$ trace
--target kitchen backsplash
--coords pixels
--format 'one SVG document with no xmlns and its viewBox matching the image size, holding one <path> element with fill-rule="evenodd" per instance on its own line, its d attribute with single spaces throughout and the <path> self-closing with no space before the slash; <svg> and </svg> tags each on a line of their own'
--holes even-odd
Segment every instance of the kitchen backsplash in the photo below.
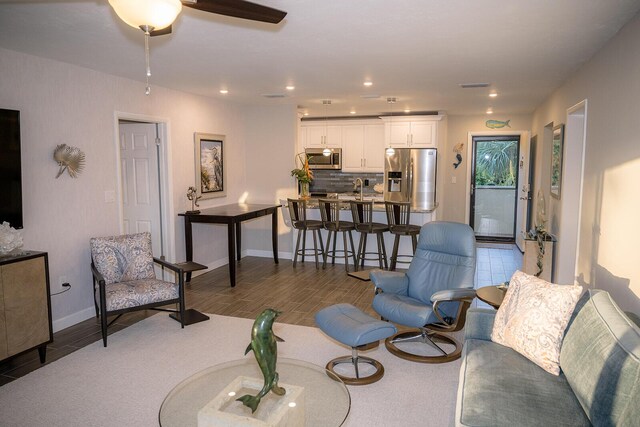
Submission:
<svg viewBox="0 0 640 427">
<path fill-rule="evenodd" d="M 369 186 L 363 186 L 363 193 L 374 193 L 374 185 L 383 182 L 384 173 L 349 173 L 333 170 L 314 170 L 314 179 L 310 184 L 310 189 L 311 193 L 343 193 L 355 191 L 353 182 L 358 178 L 369 181 Z"/>
</svg>

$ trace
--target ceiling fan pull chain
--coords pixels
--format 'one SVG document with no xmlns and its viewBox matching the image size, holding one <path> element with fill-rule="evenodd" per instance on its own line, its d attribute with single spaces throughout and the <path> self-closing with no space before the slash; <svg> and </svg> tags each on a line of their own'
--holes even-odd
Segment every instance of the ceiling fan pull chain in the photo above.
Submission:
<svg viewBox="0 0 640 427">
<path fill-rule="evenodd" d="M 145 30 L 145 52 L 146 74 L 146 84 L 145 95 L 149 95 L 151 91 L 149 82 L 149 78 L 151 75 L 150 63 L 149 46 L 149 40 L 150 34 L 148 26 Z"/>
</svg>

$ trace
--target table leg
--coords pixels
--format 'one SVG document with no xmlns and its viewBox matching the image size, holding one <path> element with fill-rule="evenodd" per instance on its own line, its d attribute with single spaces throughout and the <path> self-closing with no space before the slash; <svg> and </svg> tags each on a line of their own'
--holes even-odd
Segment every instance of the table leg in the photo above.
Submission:
<svg viewBox="0 0 640 427">
<path fill-rule="evenodd" d="M 277 265 L 279 263 L 278 254 L 278 210 L 279 209 L 275 208 L 272 214 L 272 241 L 274 261 Z M 322 241 L 321 244 L 322 246 Z"/>
<path fill-rule="evenodd" d="M 241 222 L 237 222 L 235 225 L 236 239 L 235 238 L 236 244 L 237 260 L 240 261 L 241 259 L 241 241 L 242 243 L 241 236 Z"/>
<path fill-rule="evenodd" d="M 184 223 L 185 231 L 185 238 L 186 260 L 187 262 L 193 260 L 193 251 L 192 228 L 192 224 L 189 216 L 185 216 L 185 225 Z M 186 283 L 191 281 L 192 272 L 187 272 L 186 275 Z"/>
<path fill-rule="evenodd" d="M 236 283 L 236 260 L 234 255 L 235 253 L 235 242 L 234 223 L 229 221 L 228 226 L 228 251 L 229 265 L 230 283 L 231 287 L 235 287 Z"/>
</svg>

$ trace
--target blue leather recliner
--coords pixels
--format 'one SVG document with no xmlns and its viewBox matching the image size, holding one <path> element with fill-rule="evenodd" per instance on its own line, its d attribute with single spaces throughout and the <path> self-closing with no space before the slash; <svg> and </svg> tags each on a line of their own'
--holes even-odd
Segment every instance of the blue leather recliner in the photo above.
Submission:
<svg viewBox="0 0 640 427">
<path fill-rule="evenodd" d="M 373 308 L 383 319 L 418 330 L 401 332 L 386 339 L 385 344 L 390 352 L 400 357 L 417 362 L 438 363 L 454 360 L 460 357 L 462 345 L 453 338 L 443 333 L 459 331 L 464 325 L 467 310 L 475 296 L 474 281 L 476 262 L 476 248 L 474 231 L 468 225 L 459 223 L 438 221 L 424 224 L 419 235 L 416 253 L 406 273 L 400 272 L 378 271 L 370 273 L 371 279 L 377 289 L 373 302 Z M 419 342 L 431 345 L 435 350 L 435 355 L 426 354 L 422 351 L 409 352 L 404 344 L 399 348 L 396 343 Z"/>
</svg>

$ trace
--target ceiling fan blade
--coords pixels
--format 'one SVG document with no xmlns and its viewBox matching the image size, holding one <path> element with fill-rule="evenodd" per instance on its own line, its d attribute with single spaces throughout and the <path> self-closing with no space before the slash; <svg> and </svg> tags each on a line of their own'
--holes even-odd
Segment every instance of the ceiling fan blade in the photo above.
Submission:
<svg viewBox="0 0 640 427">
<path fill-rule="evenodd" d="M 152 37 L 156 36 L 160 36 L 173 33 L 172 32 L 172 27 L 170 24 L 169 26 L 160 30 L 155 30 L 150 32 L 150 36 Z"/>
<path fill-rule="evenodd" d="M 276 24 L 282 21 L 287 13 L 276 9 L 243 0 L 181 0 L 184 6 L 199 10 L 222 15 L 250 20 Z"/>
</svg>

